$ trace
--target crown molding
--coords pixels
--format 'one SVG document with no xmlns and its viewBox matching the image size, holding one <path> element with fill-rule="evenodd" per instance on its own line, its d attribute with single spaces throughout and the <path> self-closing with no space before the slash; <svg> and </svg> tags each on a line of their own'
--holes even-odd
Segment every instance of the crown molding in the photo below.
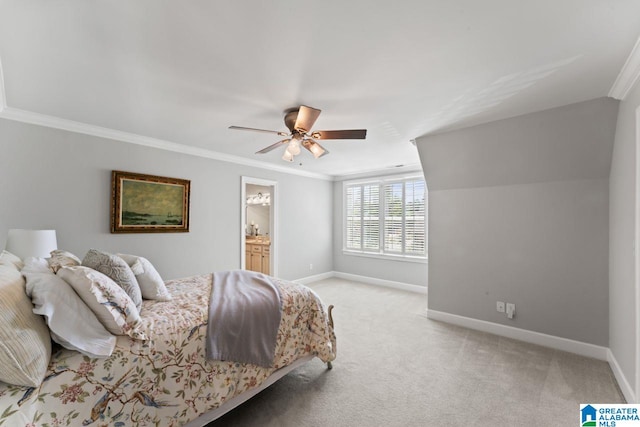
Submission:
<svg viewBox="0 0 640 427">
<path fill-rule="evenodd" d="M 640 38 L 639 38 L 626 61 L 609 92 L 608 96 L 620 100 L 624 100 L 637 81 L 640 76 Z"/>
<path fill-rule="evenodd" d="M 168 141 L 102 127 L 18 109 L 7 106 L 2 62 L 0 57 L 0 118 L 78 133 L 135 144 L 189 155 L 238 164 L 289 174 L 324 180 L 333 181 L 333 176 L 324 174 L 292 169 L 286 167 L 209 150 Z"/>
<path fill-rule="evenodd" d="M 248 166 L 289 174 L 324 180 L 332 181 L 334 176 L 294 169 L 286 167 L 218 152 L 210 150 L 125 132 L 51 116 L 8 107 L 0 104 L 0 118 L 78 133 L 149 147 L 200 157 Z M 0 79 L 0 103 L 4 98 L 2 92 L 2 82 Z"/>
<path fill-rule="evenodd" d="M 345 181 L 364 178 L 387 176 L 397 175 L 402 174 L 423 173 L 421 163 L 413 163 L 413 164 L 391 167 L 384 169 L 376 168 L 378 169 L 371 169 L 355 173 L 338 175 L 333 176 L 333 181 Z"/>
</svg>

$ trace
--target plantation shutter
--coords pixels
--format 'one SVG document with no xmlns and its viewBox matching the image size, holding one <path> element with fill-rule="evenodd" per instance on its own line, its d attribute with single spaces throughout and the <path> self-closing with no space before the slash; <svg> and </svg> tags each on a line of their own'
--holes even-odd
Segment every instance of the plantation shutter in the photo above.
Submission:
<svg viewBox="0 0 640 427">
<path fill-rule="evenodd" d="M 362 223 L 361 219 L 362 215 L 362 186 L 351 186 L 347 188 L 346 203 L 346 245 L 347 249 L 362 249 L 362 231 L 361 229 Z"/>
<path fill-rule="evenodd" d="M 402 243 L 403 237 L 403 182 L 384 184 L 384 251 L 390 253 L 403 253 Z"/>
<path fill-rule="evenodd" d="M 425 183 L 422 179 L 405 182 L 405 254 L 426 255 L 426 225 L 425 198 L 426 192 Z"/>
<path fill-rule="evenodd" d="M 378 251 L 380 247 L 380 240 L 379 213 L 380 209 L 379 190 L 379 185 L 363 185 L 363 250 L 373 250 Z"/>
</svg>

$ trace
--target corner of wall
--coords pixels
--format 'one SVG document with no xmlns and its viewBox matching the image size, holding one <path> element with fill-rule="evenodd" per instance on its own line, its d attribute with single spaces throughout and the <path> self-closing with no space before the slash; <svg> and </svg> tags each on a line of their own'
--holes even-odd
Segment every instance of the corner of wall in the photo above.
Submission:
<svg viewBox="0 0 640 427">
<path fill-rule="evenodd" d="M 637 399 L 636 393 L 634 393 L 633 388 L 624 374 L 620 366 L 613 353 L 610 349 L 607 349 L 607 360 L 617 381 L 620 388 L 628 404 L 640 403 Z"/>
<path fill-rule="evenodd" d="M 4 81 L 4 77 L 1 58 L 0 59 L 0 114 L 6 107 L 6 95 Z"/>
</svg>

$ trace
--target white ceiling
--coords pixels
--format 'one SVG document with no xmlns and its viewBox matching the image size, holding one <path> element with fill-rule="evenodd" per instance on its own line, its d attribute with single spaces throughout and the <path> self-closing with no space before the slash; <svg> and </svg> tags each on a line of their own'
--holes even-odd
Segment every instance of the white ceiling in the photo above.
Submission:
<svg viewBox="0 0 640 427">
<path fill-rule="evenodd" d="M 0 84 L 0 116 L 56 125 L 68 121 L 114 130 L 121 139 L 178 149 L 184 145 L 187 152 L 251 162 L 262 161 L 300 173 L 339 176 L 420 163 L 416 148 L 408 141 L 426 134 L 504 118 L 608 95 L 640 34 L 640 0 L 399 0 L 368 0 L 176 1 L 139 0 L 126 2 L 94 1 L 0 0 L 0 56 L 4 93 Z M 323 110 L 313 130 L 368 128 L 366 141 L 323 141 L 331 154 L 317 160 L 304 150 L 292 165 L 281 160 L 283 148 L 261 156 L 254 152 L 281 139 L 276 135 L 228 130 L 233 125 L 285 131 L 283 110 L 303 104 Z"/>
</svg>

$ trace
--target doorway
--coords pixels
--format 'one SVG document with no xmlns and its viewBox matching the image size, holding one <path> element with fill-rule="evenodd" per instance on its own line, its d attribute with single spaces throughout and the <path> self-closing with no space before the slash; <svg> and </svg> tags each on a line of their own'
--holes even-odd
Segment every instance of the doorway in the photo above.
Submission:
<svg viewBox="0 0 640 427">
<path fill-rule="evenodd" d="M 278 241 L 277 234 L 277 181 L 267 180 L 243 176 L 241 180 L 241 229 L 240 233 L 241 251 L 240 269 L 258 271 L 273 276 L 277 276 L 277 245 Z"/>
</svg>

